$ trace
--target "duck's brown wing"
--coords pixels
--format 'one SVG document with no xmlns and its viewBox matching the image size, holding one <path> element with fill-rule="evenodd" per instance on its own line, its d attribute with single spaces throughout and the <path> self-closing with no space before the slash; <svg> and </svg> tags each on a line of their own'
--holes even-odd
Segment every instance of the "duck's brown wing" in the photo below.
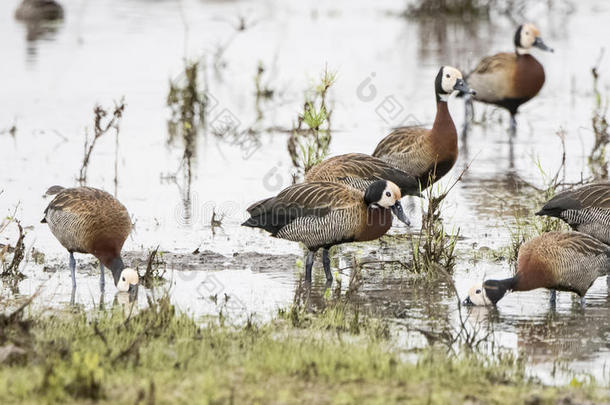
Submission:
<svg viewBox="0 0 610 405">
<path fill-rule="evenodd" d="M 467 76 L 466 80 L 471 89 L 476 91 L 475 99 L 487 102 L 494 102 L 511 97 L 513 79 L 517 64 L 517 58 L 515 53 L 500 53 L 482 59 L 475 69 Z"/>
<path fill-rule="evenodd" d="M 431 146 L 426 135 L 429 130 L 422 127 L 404 127 L 397 129 L 383 139 L 377 146 L 377 147 L 372 155 L 385 161 L 390 165 L 412 176 L 419 177 L 424 176 L 435 162 L 436 156 L 431 150 Z"/>
<path fill-rule="evenodd" d="M 57 194 L 45 209 L 43 222 L 47 223 L 53 233 L 64 247 L 71 251 L 89 253 L 93 244 L 105 239 L 113 240 L 116 244 L 121 246 L 131 231 L 131 219 L 125 207 L 115 198 L 105 191 L 89 187 L 83 187 L 60 189 L 54 186 L 49 191 Z"/>
<path fill-rule="evenodd" d="M 307 174 L 305 179 L 307 182 L 322 181 L 340 182 L 363 191 L 371 184 L 376 181 L 381 179 L 391 181 L 397 185 L 401 190 L 402 195 L 420 195 L 419 188 L 419 183 L 417 178 L 391 166 L 383 160 L 369 155 L 357 153 L 351 153 L 330 158 L 313 167 Z"/>
</svg>

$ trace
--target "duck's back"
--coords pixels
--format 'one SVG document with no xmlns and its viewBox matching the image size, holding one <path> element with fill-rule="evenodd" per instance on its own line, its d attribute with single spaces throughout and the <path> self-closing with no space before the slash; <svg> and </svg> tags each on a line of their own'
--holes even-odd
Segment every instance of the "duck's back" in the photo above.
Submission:
<svg viewBox="0 0 610 405">
<path fill-rule="evenodd" d="M 94 253 L 98 246 L 112 245 L 120 250 L 131 230 L 131 220 L 125 207 L 115 198 L 110 194 L 104 191 L 89 187 L 79 187 L 75 188 L 61 189 L 45 210 L 45 216 L 42 222 L 48 223 L 50 229 L 53 234 L 67 250 L 72 252 L 89 253 Z"/>
<path fill-rule="evenodd" d="M 547 288 L 575 292 L 580 295 L 584 295 L 595 279 L 608 273 L 610 266 L 610 247 L 590 236 L 579 232 L 549 232 L 527 242 L 520 248 L 517 275 L 518 282 L 514 290 L 523 291 L 539 288 Z"/>
</svg>

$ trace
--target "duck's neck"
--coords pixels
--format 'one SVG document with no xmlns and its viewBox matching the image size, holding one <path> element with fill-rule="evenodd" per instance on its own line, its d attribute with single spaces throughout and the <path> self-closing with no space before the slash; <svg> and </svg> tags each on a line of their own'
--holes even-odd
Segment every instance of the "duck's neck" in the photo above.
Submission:
<svg viewBox="0 0 610 405">
<path fill-rule="evenodd" d="M 509 291 L 514 289 L 518 281 L 517 276 L 509 278 L 500 280 L 488 280 L 484 282 L 485 292 L 488 298 L 492 301 L 494 305 Z"/>
<path fill-rule="evenodd" d="M 367 208 L 366 217 L 366 222 L 363 227 L 357 235 L 355 239 L 358 241 L 367 241 L 376 239 L 385 234 L 391 228 L 393 216 L 390 209 L 372 205 Z"/>
<path fill-rule="evenodd" d="M 445 139 L 449 139 L 448 132 L 451 132 L 457 134 L 455 126 L 448 109 L 447 102 L 442 100 L 440 95 L 437 95 L 437 110 L 434 123 L 430 132 L 431 136 L 439 136 Z"/>
</svg>

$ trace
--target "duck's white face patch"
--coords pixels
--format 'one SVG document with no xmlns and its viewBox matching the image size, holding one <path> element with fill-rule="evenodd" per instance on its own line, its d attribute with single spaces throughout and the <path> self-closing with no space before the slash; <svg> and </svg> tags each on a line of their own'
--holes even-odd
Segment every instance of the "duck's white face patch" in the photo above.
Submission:
<svg viewBox="0 0 610 405">
<path fill-rule="evenodd" d="M 473 304 L 479 306 L 489 306 L 493 305 L 492 301 L 487 297 L 485 290 L 483 287 L 483 283 L 477 283 L 470 288 L 468 296 Z"/>
<path fill-rule="evenodd" d="M 533 46 L 536 39 L 540 34 L 539 30 L 532 24 L 524 24 L 521 29 L 520 38 L 520 49 L 518 49 L 521 54 L 525 53 L 529 53 L 529 49 Z"/>
<path fill-rule="evenodd" d="M 130 285 L 138 285 L 139 281 L 139 277 L 137 272 L 133 269 L 129 268 L 122 269 L 121 275 L 117 284 L 117 289 L 122 292 L 128 292 Z"/>
<path fill-rule="evenodd" d="M 396 201 L 400 200 L 401 196 L 400 190 L 397 185 L 392 182 L 388 181 L 386 187 L 384 190 L 380 199 L 377 203 L 380 207 L 388 208 L 392 207 L 396 202 Z"/>
<path fill-rule="evenodd" d="M 450 66 L 444 66 L 442 74 L 441 86 L 444 93 L 446 93 L 444 98 L 441 97 L 445 102 L 451 93 L 452 94 L 454 90 L 454 85 L 455 87 L 457 79 L 463 79 L 461 72 L 457 69 Z"/>
</svg>

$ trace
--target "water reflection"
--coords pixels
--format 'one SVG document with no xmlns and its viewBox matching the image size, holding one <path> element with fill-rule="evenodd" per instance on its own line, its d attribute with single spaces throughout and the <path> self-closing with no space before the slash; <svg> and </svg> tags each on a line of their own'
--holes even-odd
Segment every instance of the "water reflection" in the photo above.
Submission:
<svg viewBox="0 0 610 405">
<path fill-rule="evenodd" d="M 23 0 L 15 11 L 15 18 L 25 26 L 26 30 L 27 54 L 30 60 L 36 57 L 38 51 L 36 42 L 40 39 L 52 39 L 61 27 L 63 23 L 64 11 L 62 6 L 53 0 Z"/>
</svg>

